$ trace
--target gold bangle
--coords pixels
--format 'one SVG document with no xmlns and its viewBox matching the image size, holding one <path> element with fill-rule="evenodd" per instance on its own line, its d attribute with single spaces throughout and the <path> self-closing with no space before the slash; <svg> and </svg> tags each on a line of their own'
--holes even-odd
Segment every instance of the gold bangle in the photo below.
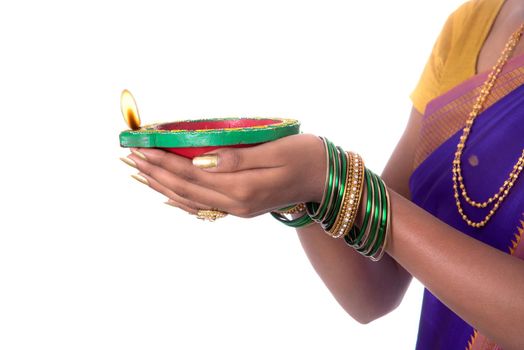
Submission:
<svg viewBox="0 0 524 350">
<path fill-rule="evenodd" d="M 357 154 L 348 152 L 348 164 L 351 169 L 351 174 L 348 180 L 346 180 L 346 186 L 343 198 L 344 198 L 344 205 L 337 218 L 337 221 L 330 233 L 335 238 L 339 238 L 347 234 L 353 226 L 356 219 L 360 204 L 360 200 L 362 196 L 362 192 L 364 176 L 364 164 L 362 158 Z"/>
<path fill-rule="evenodd" d="M 301 213 L 305 211 L 306 211 L 306 205 L 303 203 L 298 203 L 298 204 L 282 209 L 277 210 L 273 211 L 276 212 L 280 214 L 294 214 Z"/>
<path fill-rule="evenodd" d="M 352 187 L 352 193 L 353 197 L 350 198 L 354 200 L 354 204 L 350 219 L 350 224 L 345 233 L 343 234 L 347 234 L 354 224 L 360 207 L 360 203 L 362 196 L 363 188 L 364 184 L 365 166 L 362 158 L 357 154 L 355 154 L 355 164 L 357 175 L 353 178 L 351 183 Z"/>
</svg>

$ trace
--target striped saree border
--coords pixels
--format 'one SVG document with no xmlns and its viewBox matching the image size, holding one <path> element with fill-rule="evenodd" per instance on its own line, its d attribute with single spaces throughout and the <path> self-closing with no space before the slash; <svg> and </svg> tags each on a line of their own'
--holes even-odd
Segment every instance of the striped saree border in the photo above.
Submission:
<svg viewBox="0 0 524 350">
<path fill-rule="evenodd" d="M 426 109 L 426 113 L 423 118 L 417 145 L 415 152 L 413 169 L 415 169 L 436 149 L 450 137 L 463 128 L 475 101 L 489 72 L 484 72 L 471 78 L 440 96 L 430 102 Z M 524 83 L 524 55 L 520 55 L 510 60 L 504 70 L 502 71 L 485 103 L 485 110 L 515 89 Z"/>
</svg>

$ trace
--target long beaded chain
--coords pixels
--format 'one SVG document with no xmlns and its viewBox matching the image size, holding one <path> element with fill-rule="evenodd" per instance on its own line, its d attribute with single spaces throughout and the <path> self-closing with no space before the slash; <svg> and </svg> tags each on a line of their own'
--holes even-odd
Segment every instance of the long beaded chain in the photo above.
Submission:
<svg viewBox="0 0 524 350">
<path fill-rule="evenodd" d="M 520 39 L 524 31 L 524 24 L 522 24 L 517 31 L 513 33 L 506 45 L 500 57 L 482 87 L 479 95 L 467 120 L 454 157 L 452 171 L 453 186 L 457 209 L 463 220 L 470 226 L 478 228 L 485 226 L 500 206 L 509 193 L 515 182 L 518 178 L 524 166 L 524 148 L 521 155 L 511 171 L 508 178 L 499 189 L 498 192 L 483 202 L 479 202 L 471 199 L 468 194 L 464 184 L 461 166 L 461 159 L 465 145 L 472 128 L 474 121 L 481 111 L 501 71 Z M 460 199 L 460 195 L 470 205 L 477 208 L 484 208 L 493 203 L 493 207 L 483 220 L 477 222 L 473 221 L 464 213 Z"/>
</svg>

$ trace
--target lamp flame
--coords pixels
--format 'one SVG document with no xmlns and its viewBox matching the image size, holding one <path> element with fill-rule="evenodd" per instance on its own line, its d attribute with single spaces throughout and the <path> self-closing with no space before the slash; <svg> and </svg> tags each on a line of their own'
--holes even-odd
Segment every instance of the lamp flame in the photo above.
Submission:
<svg viewBox="0 0 524 350">
<path fill-rule="evenodd" d="M 140 129 L 140 125 L 141 123 L 137 106 L 136 102 L 132 94 L 126 89 L 121 92 L 121 111 L 125 120 L 127 124 L 132 130 L 136 130 Z"/>
</svg>

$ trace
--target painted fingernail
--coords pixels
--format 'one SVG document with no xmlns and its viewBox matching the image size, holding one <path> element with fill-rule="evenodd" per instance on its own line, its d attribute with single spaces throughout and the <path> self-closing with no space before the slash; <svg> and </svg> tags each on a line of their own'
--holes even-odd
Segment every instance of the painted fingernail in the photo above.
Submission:
<svg viewBox="0 0 524 350">
<path fill-rule="evenodd" d="M 194 166 L 201 168 L 212 168 L 217 166 L 218 160 L 218 156 L 216 155 L 203 155 L 205 156 L 201 156 L 193 158 L 192 162 Z"/>
<path fill-rule="evenodd" d="M 144 160 L 147 160 L 146 156 L 142 153 L 137 150 L 132 149 L 131 152 L 140 158 Z"/>
<path fill-rule="evenodd" d="M 164 202 L 164 204 L 174 207 L 177 207 L 174 203 L 168 200 L 169 201 Z"/>
<path fill-rule="evenodd" d="M 137 168 L 137 164 L 132 160 L 126 157 L 120 157 L 120 160 L 126 164 L 134 168 Z"/>
<path fill-rule="evenodd" d="M 140 182 L 144 184 L 149 186 L 149 182 L 146 178 L 142 176 L 137 174 L 133 174 L 132 176 L 131 174 L 131 177 Z"/>
</svg>

